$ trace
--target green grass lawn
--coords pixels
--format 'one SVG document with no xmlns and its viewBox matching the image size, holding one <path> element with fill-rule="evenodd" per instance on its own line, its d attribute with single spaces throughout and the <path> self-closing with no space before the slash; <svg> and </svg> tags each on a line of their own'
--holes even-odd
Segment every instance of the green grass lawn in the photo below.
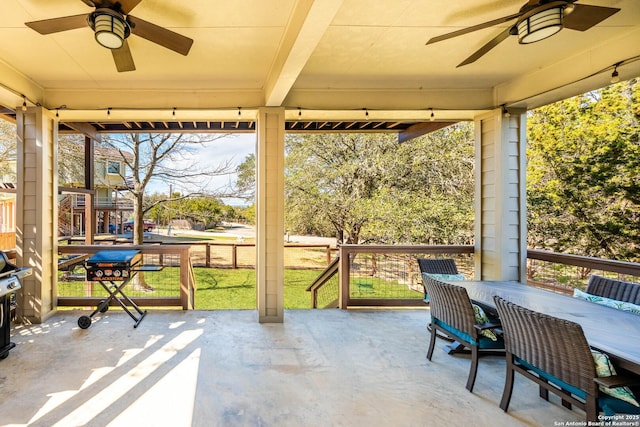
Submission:
<svg viewBox="0 0 640 427">
<path fill-rule="evenodd" d="M 195 295 L 195 308 L 202 310 L 227 309 L 256 309 L 256 282 L 255 269 L 216 269 L 194 268 L 195 277 L 197 288 Z M 284 308 L 289 309 L 311 309 L 311 294 L 305 290 L 322 271 L 316 270 L 285 270 L 284 277 Z"/>
<path fill-rule="evenodd" d="M 196 268 L 194 274 L 196 283 L 195 308 L 201 310 L 234 309 L 256 309 L 256 280 L 255 269 Z M 133 282 L 126 287 L 125 292 L 129 297 L 158 297 L 177 296 L 179 292 L 179 267 L 166 267 L 162 271 L 144 274 L 144 280 L 148 287 L 136 286 Z M 284 309 L 311 309 L 311 294 L 305 290 L 321 272 L 321 270 L 284 269 Z M 394 281 L 383 280 L 378 278 L 352 279 L 352 298 L 423 298 L 421 293 L 408 291 L 406 286 Z M 106 297 L 107 293 L 98 282 L 86 285 L 84 280 L 65 281 L 58 281 L 58 295 L 68 297 L 91 296 Z"/>
</svg>

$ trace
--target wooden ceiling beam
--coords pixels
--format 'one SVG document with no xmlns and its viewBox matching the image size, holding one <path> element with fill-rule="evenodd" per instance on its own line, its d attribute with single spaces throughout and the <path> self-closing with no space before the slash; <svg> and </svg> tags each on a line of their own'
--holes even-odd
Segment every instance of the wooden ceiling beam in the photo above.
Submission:
<svg viewBox="0 0 640 427">
<path fill-rule="evenodd" d="M 422 122 L 411 126 L 398 134 L 398 139 L 399 143 L 402 143 L 426 134 L 443 128 L 451 125 L 457 123 L 456 121 L 448 122 L 439 122 L 436 121 L 432 122 Z"/>
<path fill-rule="evenodd" d="M 101 135 L 96 131 L 95 127 L 88 123 L 80 122 L 64 122 L 65 125 L 74 130 L 94 140 L 94 141 L 101 142 Z"/>
</svg>

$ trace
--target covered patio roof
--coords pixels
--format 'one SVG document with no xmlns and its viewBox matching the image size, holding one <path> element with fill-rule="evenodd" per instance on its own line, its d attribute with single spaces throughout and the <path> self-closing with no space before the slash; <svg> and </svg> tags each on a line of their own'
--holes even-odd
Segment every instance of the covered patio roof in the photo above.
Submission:
<svg viewBox="0 0 640 427">
<path fill-rule="evenodd" d="M 117 72 L 110 50 L 97 44 L 89 26 L 43 35 L 26 26 L 25 22 L 93 12 L 90 0 L 5 0 L 0 18 L 0 37 L 5 41 L 0 48 L 0 103 L 11 111 L 25 102 L 57 111 L 61 121 L 91 123 L 97 131 L 155 129 L 172 122 L 177 129 L 207 129 L 228 127 L 251 132 L 252 111 L 261 106 L 281 106 L 287 108 L 287 130 L 313 129 L 318 130 L 385 129 L 399 132 L 422 121 L 450 121 L 470 119 L 479 111 L 505 106 L 529 109 L 609 84 L 614 67 L 622 80 L 640 75 L 640 3 L 634 0 L 581 0 L 574 4 L 613 7 L 621 10 L 586 31 L 564 30 L 541 42 L 523 45 L 512 35 L 471 65 L 455 66 L 514 23 L 515 19 L 434 44 L 425 44 L 430 38 L 519 12 L 525 0 L 404 0 L 392 1 L 336 0 L 244 0 L 237 2 L 202 0 L 173 3 L 157 0 L 141 0 L 131 11 L 131 15 L 194 39 L 187 57 L 133 34 L 127 39 L 135 66 L 135 71 Z"/>
<path fill-rule="evenodd" d="M 0 35 L 6 42 L 0 46 L 0 104 L 17 114 L 19 171 L 18 176 L 18 226 L 28 250 L 23 261 L 36 269 L 24 295 L 25 317 L 40 322 L 55 311 L 55 225 L 51 213 L 57 210 L 55 142 L 59 131 L 74 129 L 97 141 L 101 132 L 152 129 L 204 129 L 229 125 L 248 131 L 256 127 L 257 284 L 259 322 L 283 322 L 283 271 L 281 238 L 284 234 L 284 133 L 305 130 L 321 131 L 350 129 L 399 131 L 401 141 L 458 120 L 474 120 L 476 153 L 475 230 L 478 278 L 501 280 L 525 280 L 526 246 L 526 110 L 608 85 L 614 71 L 621 80 L 640 76 L 640 2 L 633 0 L 500 0 L 367 1 L 361 0 L 199 0 L 177 3 L 155 0 L 5 0 L 0 18 Z M 534 44 L 518 44 L 518 37 L 509 35 L 519 19 L 553 7 L 565 10 L 565 29 Z M 100 46 L 85 19 L 95 13 L 129 20 L 136 25 L 126 43 L 126 55 Z M 40 21 L 67 16 L 65 31 L 51 31 L 51 25 Z M 462 30 L 461 36 L 427 44 L 431 38 Z M 461 62 L 488 47 L 493 47 L 471 64 L 460 66 Z M 122 66 L 123 54 L 127 71 L 119 72 L 114 62 Z M 94 5 L 111 8 L 107 12 L 94 9 Z M 479 25 L 474 32 L 464 30 Z"/>
</svg>

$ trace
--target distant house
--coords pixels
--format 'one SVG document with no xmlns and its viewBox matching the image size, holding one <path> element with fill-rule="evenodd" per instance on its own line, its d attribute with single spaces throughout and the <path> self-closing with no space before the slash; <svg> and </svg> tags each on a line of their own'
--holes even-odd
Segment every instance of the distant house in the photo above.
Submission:
<svg viewBox="0 0 640 427">
<path fill-rule="evenodd" d="M 15 125 L 11 120 L 0 120 L 0 250 L 11 249 L 16 248 L 16 191 L 15 184 L 17 180 L 16 173 L 16 144 L 15 146 L 16 134 Z"/>
<path fill-rule="evenodd" d="M 16 212 L 15 214 L 16 192 L 14 183 L 15 181 L 15 174 L 0 174 L 0 250 L 13 249 L 16 245 L 15 229 L 16 225 Z M 13 167 L 15 171 L 15 161 L 13 161 Z"/>
<path fill-rule="evenodd" d="M 123 157 L 130 159 L 134 158 L 132 154 L 104 147 L 96 146 L 94 150 L 94 191 L 93 204 L 95 215 L 93 222 L 96 226 L 95 233 L 105 233 L 122 230 L 122 225 L 131 215 L 133 211 L 133 202 L 128 196 L 129 187 L 126 177 L 128 173 Z M 60 235 L 86 235 L 85 225 L 86 205 L 86 195 L 80 190 L 85 188 L 83 144 L 75 142 L 67 142 L 66 147 L 68 157 L 71 161 L 59 172 L 59 186 L 62 190 L 59 200 L 59 217 L 58 222 Z"/>
</svg>

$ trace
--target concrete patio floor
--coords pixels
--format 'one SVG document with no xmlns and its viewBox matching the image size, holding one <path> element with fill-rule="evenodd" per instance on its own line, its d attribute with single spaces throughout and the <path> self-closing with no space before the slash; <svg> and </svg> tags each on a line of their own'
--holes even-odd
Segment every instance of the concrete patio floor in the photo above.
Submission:
<svg viewBox="0 0 640 427">
<path fill-rule="evenodd" d="M 552 426 L 571 421 L 584 421 L 583 412 L 564 409 L 556 398 L 549 403 L 539 398 L 536 385 L 517 376 L 509 413 L 498 409 L 504 378 L 504 357 L 482 357 L 473 394 L 464 389 L 470 361 L 467 356 L 449 356 L 441 349 L 446 343 L 439 339 L 432 363 L 426 360 L 428 310 L 332 310 L 286 311 L 284 324 L 258 324 L 255 311 L 151 311 L 136 330 L 131 319 L 122 311 L 112 310 L 95 318 L 89 330 L 77 328 L 78 311 L 61 311 L 42 325 L 16 325 L 11 333 L 17 346 L 0 365 L 0 426 L 9 426 L 317 426 Z"/>
</svg>

